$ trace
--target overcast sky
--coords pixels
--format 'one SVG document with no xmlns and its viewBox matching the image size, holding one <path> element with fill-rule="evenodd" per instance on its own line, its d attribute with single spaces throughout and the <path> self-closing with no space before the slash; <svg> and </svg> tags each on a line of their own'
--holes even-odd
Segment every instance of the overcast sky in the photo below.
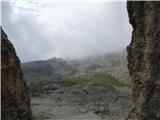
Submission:
<svg viewBox="0 0 160 120">
<path fill-rule="evenodd" d="M 97 54 L 101 54 L 109 52 L 118 50 L 126 47 L 129 43 L 131 39 L 131 34 L 132 28 L 128 20 L 128 16 L 126 6 L 126 2 L 105 2 L 101 1 L 97 2 L 91 2 L 90 0 L 87 2 L 80 2 L 80 0 L 74 0 L 74 2 L 64 2 L 64 0 L 60 2 L 49 0 L 44 1 L 40 0 L 29 2 L 31 0 L 14 0 L 14 2 L 2 2 L 2 26 L 8 37 L 15 47 L 16 51 L 22 62 L 42 59 L 46 59 L 54 57 L 71 58 L 71 59 Z"/>
</svg>

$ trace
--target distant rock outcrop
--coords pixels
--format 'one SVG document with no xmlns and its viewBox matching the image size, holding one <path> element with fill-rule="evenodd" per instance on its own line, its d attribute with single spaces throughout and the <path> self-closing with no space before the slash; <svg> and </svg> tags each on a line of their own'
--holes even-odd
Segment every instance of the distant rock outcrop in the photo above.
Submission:
<svg viewBox="0 0 160 120">
<path fill-rule="evenodd" d="M 60 81 L 62 78 L 63 77 L 72 73 L 73 71 L 74 73 L 74 70 L 71 65 L 70 65 L 65 61 L 59 58 L 52 58 L 54 59 L 44 60 L 35 61 L 24 63 L 21 64 L 21 65 L 24 76 L 24 78 L 27 82 L 30 88 L 31 83 L 32 85 L 37 83 L 41 81 Z"/>
<path fill-rule="evenodd" d="M 160 2 L 152 1 L 143 1 L 139 2 L 129 1 L 128 0 L 127 5 L 129 16 L 129 20 L 133 27 L 132 38 L 131 44 L 127 47 L 128 53 L 128 66 L 132 81 L 131 80 L 133 106 L 128 119 L 135 120 L 160 120 Z"/>
<path fill-rule="evenodd" d="M 1 28 L 1 58 L 2 56 L 1 63 L 1 109 L 2 120 L 31 120 L 32 118 L 30 106 L 30 98 L 28 93 L 28 89 L 25 81 L 23 80 L 20 65 L 20 61 L 16 54 L 15 50 L 13 46 L 9 40 L 8 40 L 7 36 Z"/>
</svg>

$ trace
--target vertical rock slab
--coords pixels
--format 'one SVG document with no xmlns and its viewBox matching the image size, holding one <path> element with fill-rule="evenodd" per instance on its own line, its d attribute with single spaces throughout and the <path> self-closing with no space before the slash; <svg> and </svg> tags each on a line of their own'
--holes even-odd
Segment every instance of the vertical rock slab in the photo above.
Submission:
<svg viewBox="0 0 160 120">
<path fill-rule="evenodd" d="M 1 105 L 1 116 L 2 120 L 31 120 L 32 118 L 30 106 L 30 98 L 28 93 L 28 89 L 26 83 L 23 79 L 22 77 L 22 73 L 20 65 L 20 61 L 16 54 L 15 50 L 13 46 L 9 40 L 8 40 L 7 36 L 1 28 Z"/>
<path fill-rule="evenodd" d="M 128 54 L 128 67 L 131 77 L 132 98 L 133 104 L 132 110 L 129 115 L 128 119 L 135 120 L 160 120 L 160 2 L 156 1 L 138 1 L 140 2 L 132 1 L 128 1 L 127 3 L 127 7 L 128 11 L 130 24 L 132 25 L 133 29 L 132 36 L 132 40 L 130 44 L 127 48 Z"/>
</svg>

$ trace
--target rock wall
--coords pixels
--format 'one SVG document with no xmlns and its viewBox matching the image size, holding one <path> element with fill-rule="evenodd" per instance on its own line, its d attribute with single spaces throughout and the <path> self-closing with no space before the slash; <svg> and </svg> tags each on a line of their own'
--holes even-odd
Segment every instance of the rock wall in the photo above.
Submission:
<svg viewBox="0 0 160 120">
<path fill-rule="evenodd" d="M 28 89 L 25 81 L 23 80 L 20 65 L 20 61 L 18 57 L 17 58 L 15 50 L 14 48 L 10 41 L 8 40 L 7 36 L 1 28 L 1 116 L 2 120 L 31 120 L 32 118 L 30 107 L 30 98 L 28 93 Z"/>
<path fill-rule="evenodd" d="M 128 1 L 127 3 L 127 7 L 128 11 L 130 24 L 132 25 L 133 29 L 132 36 L 132 40 L 130 44 L 127 49 L 128 53 L 128 67 L 131 77 L 132 98 L 133 104 L 132 110 L 129 115 L 128 119 L 135 120 L 160 120 L 160 2 L 152 1 L 144 1 L 138 2 L 132 1 Z"/>
</svg>

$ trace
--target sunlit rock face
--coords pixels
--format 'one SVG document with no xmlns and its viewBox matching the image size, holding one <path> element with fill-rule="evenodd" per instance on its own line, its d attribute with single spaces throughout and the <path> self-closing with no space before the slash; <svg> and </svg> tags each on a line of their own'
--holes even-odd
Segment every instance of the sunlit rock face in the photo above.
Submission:
<svg viewBox="0 0 160 120">
<path fill-rule="evenodd" d="M 16 54 L 15 50 L 13 46 L 9 40 L 8 40 L 7 36 L 1 28 L 1 116 L 2 120 L 31 120 L 32 118 L 30 107 L 30 98 L 28 93 L 28 89 L 25 82 L 22 77 L 22 74 L 20 66 L 20 61 Z"/>
<path fill-rule="evenodd" d="M 132 98 L 133 104 L 132 110 L 129 115 L 128 119 L 135 120 L 160 120 L 160 2 L 151 1 L 145 2 L 140 2 L 128 1 L 127 3 L 127 7 L 128 11 L 130 24 L 132 25 L 133 29 L 132 36 L 132 40 L 130 44 L 127 49 L 128 51 L 128 67 L 131 77 Z"/>
</svg>

